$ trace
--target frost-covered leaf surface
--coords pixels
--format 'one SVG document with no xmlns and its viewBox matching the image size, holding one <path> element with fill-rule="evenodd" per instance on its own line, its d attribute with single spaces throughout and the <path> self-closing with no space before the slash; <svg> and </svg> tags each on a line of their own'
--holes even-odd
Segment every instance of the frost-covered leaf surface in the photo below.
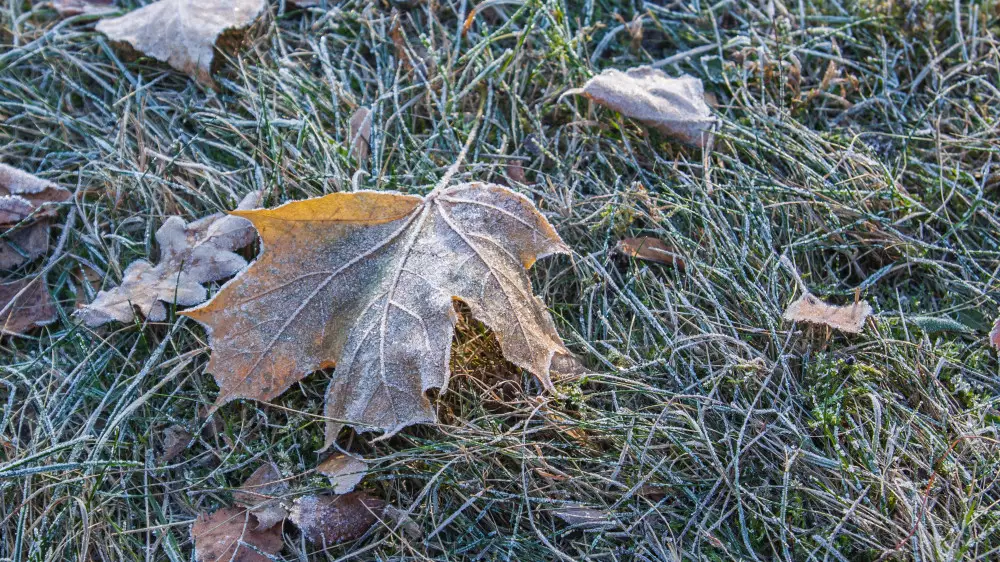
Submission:
<svg viewBox="0 0 1000 562">
<path fill-rule="evenodd" d="M 31 277 L 8 282 L 0 282 L 0 334 L 22 334 L 33 328 L 51 323 L 58 319 L 58 314 L 54 303 L 43 279 L 39 277 Z"/>
<path fill-rule="evenodd" d="M 50 220 L 56 213 L 56 207 L 50 204 L 66 201 L 70 196 L 69 191 L 51 182 L 5 164 L 0 163 L 0 232 L 3 236 L 0 240 L 0 270 L 11 269 L 44 255 L 48 249 L 48 236 Z"/>
<path fill-rule="evenodd" d="M 290 519 L 310 542 L 317 545 L 330 545 L 359 538 L 367 532 L 379 519 L 385 507 L 385 502 L 362 492 L 354 492 L 344 495 L 308 495 L 296 499 L 291 510 Z"/>
<path fill-rule="evenodd" d="M 167 219 L 155 235 L 162 255 L 156 266 L 144 260 L 134 262 L 124 271 L 122 285 L 99 293 L 92 302 L 77 313 L 88 326 L 95 327 L 111 321 L 130 322 L 134 319 L 134 308 L 138 308 L 150 321 L 163 321 L 166 317 L 166 303 L 190 306 L 204 302 L 209 297 L 203 283 L 224 279 L 243 269 L 247 264 L 245 259 L 233 251 L 253 242 L 255 236 L 252 225 L 245 219 L 220 212 L 188 224 L 176 216 Z M 241 202 L 237 209 L 252 209 L 260 203 L 260 192 L 251 192 Z"/>
<path fill-rule="evenodd" d="M 266 555 L 276 555 L 282 548 L 282 535 L 280 526 L 274 526 L 268 529 L 258 530 L 258 523 L 254 515 L 242 509 L 224 508 L 207 515 L 202 513 L 196 520 L 192 529 L 196 558 L 200 562 L 269 562 L 273 560 Z"/>
<path fill-rule="evenodd" d="M 237 30 L 247 27 L 263 12 L 267 5 L 266 0 L 160 0 L 119 17 L 101 20 L 95 28 L 112 40 L 129 44 L 133 49 L 194 77 L 202 83 L 211 83 L 212 68 L 217 41 L 228 30 Z"/>
<path fill-rule="evenodd" d="M 238 398 L 270 400 L 312 371 L 336 365 L 327 393 L 325 415 L 335 420 L 327 424 L 327 445 L 345 422 L 361 431 L 380 430 L 391 434 L 410 424 L 436 420 L 425 390 L 448 387 L 450 345 L 456 320 L 453 299 L 465 301 L 474 316 L 495 331 L 506 359 L 534 374 L 547 389 L 553 387 L 548 373 L 555 354 L 568 355 L 543 302 L 534 295 L 526 270 L 540 257 L 569 251 L 552 227 L 527 198 L 501 186 L 471 182 L 433 193 L 426 198 L 385 192 L 338 193 L 284 205 L 275 209 L 235 213 L 251 220 L 262 238 L 264 250 L 260 258 L 205 305 L 185 312 L 208 328 L 212 353 L 208 368 L 220 386 L 217 406 Z"/>
<path fill-rule="evenodd" d="M 658 69 L 643 66 L 626 70 L 609 69 L 590 79 L 582 88 L 567 92 L 581 94 L 598 103 L 657 129 L 683 142 L 703 147 L 709 138 L 716 121 L 704 99 L 704 90 L 701 80 L 685 75 L 674 79 Z"/>
</svg>

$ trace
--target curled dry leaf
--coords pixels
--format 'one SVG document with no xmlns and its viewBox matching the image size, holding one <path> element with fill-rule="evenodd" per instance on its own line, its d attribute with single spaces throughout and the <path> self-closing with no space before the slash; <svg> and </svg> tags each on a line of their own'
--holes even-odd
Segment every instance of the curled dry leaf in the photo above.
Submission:
<svg viewBox="0 0 1000 562">
<path fill-rule="evenodd" d="M 863 301 L 844 306 L 836 306 L 825 303 L 810 293 L 806 293 L 789 305 L 784 313 L 783 318 L 788 321 L 812 323 L 825 325 L 843 331 L 856 334 L 861 332 L 868 317 L 872 312 L 872 308 L 867 302 Z"/>
<path fill-rule="evenodd" d="M 0 282 L 0 334 L 23 334 L 32 328 L 52 323 L 58 319 L 57 311 L 46 286 L 42 278 L 38 277 L 20 279 L 10 282 Z"/>
<path fill-rule="evenodd" d="M 564 94 L 581 94 L 594 101 L 626 116 L 634 118 L 681 141 L 698 146 L 705 146 L 711 135 L 711 131 L 716 121 L 704 99 L 704 92 L 701 80 L 685 75 L 678 78 L 671 78 L 658 69 L 644 66 L 622 72 L 616 69 L 609 69 L 592 78 L 581 88 L 568 91 Z"/>
<path fill-rule="evenodd" d="M 362 492 L 353 492 L 345 495 L 336 495 L 304 496 L 296 499 L 290 513 L 290 520 L 300 529 L 307 540 L 318 545 L 331 545 L 360 538 L 380 519 L 386 505 L 383 501 Z"/>
<path fill-rule="evenodd" d="M 661 240 L 651 237 L 624 238 L 617 243 L 615 249 L 617 253 L 634 258 L 673 266 L 682 271 L 686 268 L 686 263 L 674 249 L 668 246 Z"/>
<path fill-rule="evenodd" d="M 230 276 L 246 267 L 247 261 L 233 251 L 254 241 L 254 231 L 249 221 L 239 217 L 217 213 L 188 224 L 176 216 L 168 218 L 155 235 L 161 250 L 160 263 L 155 266 L 144 260 L 133 262 L 124 272 L 122 284 L 115 288 L 98 293 L 94 301 L 76 313 L 88 326 L 95 327 L 113 320 L 128 322 L 134 320 L 134 306 L 152 321 L 166 320 L 166 308 L 164 302 L 187 306 L 203 303 L 208 295 L 203 283 L 219 280 Z M 260 192 L 252 192 L 243 199 L 237 208 L 242 210 L 254 208 L 260 203 Z"/>
<path fill-rule="evenodd" d="M 7 165 L 0 164 L 0 236 L 0 269 L 11 269 L 45 254 L 48 249 L 48 235 L 49 221 L 56 213 L 56 209 L 48 204 L 66 201 L 71 195 L 69 191 L 53 183 Z"/>
<path fill-rule="evenodd" d="M 350 120 L 351 137 L 350 148 L 351 153 L 356 154 L 358 161 L 362 162 L 366 161 L 370 152 L 370 140 L 372 129 L 371 111 L 367 107 L 361 106 L 355 111 Z"/>
<path fill-rule="evenodd" d="M 257 531 L 269 528 L 284 520 L 288 514 L 286 509 L 282 506 L 280 498 L 288 492 L 289 486 L 282 478 L 278 469 L 273 463 L 266 463 L 258 468 L 243 484 L 240 489 L 232 494 L 235 502 L 248 508 L 252 514 L 256 516 L 258 522 Z"/>
<path fill-rule="evenodd" d="M 242 509 L 230 508 L 223 508 L 209 515 L 201 514 L 196 520 L 192 529 L 196 557 L 199 562 L 270 562 L 270 558 L 254 550 L 254 548 L 270 555 L 279 553 L 283 545 L 281 526 L 276 526 L 258 531 L 258 523 L 254 515 Z"/>
<path fill-rule="evenodd" d="M 263 12 L 267 5 L 266 0 L 160 0 L 120 17 L 102 20 L 96 25 L 96 30 L 106 35 L 113 41 L 130 45 L 133 49 L 194 77 L 201 83 L 210 84 L 216 45 L 221 38 L 232 39 L 232 34 L 223 32 L 240 30 L 249 26 Z"/>
<path fill-rule="evenodd" d="M 352 456 L 336 452 L 325 460 L 317 467 L 317 471 L 329 478 L 336 494 L 345 494 L 352 491 L 363 479 L 367 472 L 369 466 L 364 461 Z"/>
<path fill-rule="evenodd" d="M 382 430 L 391 434 L 410 424 L 436 420 L 425 391 L 448 386 L 450 348 L 456 320 L 453 299 L 461 299 L 478 319 L 496 332 L 506 359 L 536 375 L 546 389 L 554 388 L 548 373 L 555 354 L 568 354 L 543 303 L 533 294 L 526 270 L 540 257 L 569 251 L 552 227 L 528 199 L 496 184 L 467 183 L 431 193 L 426 198 L 387 192 L 338 193 L 284 205 L 275 209 L 234 213 L 251 220 L 262 237 L 264 252 L 252 266 L 224 286 L 210 302 L 184 313 L 208 327 L 212 352 L 208 368 L 220 386 L 216 407 L 238 398 L 271 400 L 312 371 L 336 365 L 328 390 L 325 415 L 365 431 Z M 327 446 L 336 436 L 342 423 L 327 424 Z"/>
<path fill-rule="evenodd" d="M 995 322 L 993 327 L 989 335 L 989 340 L 993 347 L 1000 351 L 1000 317 Z"/>
</svg>

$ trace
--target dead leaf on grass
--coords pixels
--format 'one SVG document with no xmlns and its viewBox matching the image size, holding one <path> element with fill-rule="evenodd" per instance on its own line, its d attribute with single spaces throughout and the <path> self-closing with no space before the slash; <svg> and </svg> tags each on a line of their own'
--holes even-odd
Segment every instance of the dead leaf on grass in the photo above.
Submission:
<svg viewBox="0 0 1000 562">
<path fill-rule="evenodd" d="M 274 209 L 233 213 L 251 220 L 261 235 L 264 251 L 252 266 L 224 286 L 210 302 L 182 313 L 207 326 L 212 352 L 208 368 L 220 386 L 216 407 L 238 398 L 269 401 L 311 372 L 337 364 L 327 394 L 325 415 L 363 431 L 382 430 L 391 435 L 408 425 L 436 420 L 425 391 L 435 388 L 447 389 L 451 343 L 456 320 L 453 299 L 461 299 L 476 317 L 496 333 L 506 358 L 537 376 L 546 390 L 551 390 L 550 367 L 556 354 L 568 354 L 542 301 L 534 295 L 526 271 L 540 257 L 569 251 L 552 227 L 527 198 L 497 184 L 467 183 L 435 192 L 425 198 L 395 193 L 365 191 L 341 193 L 286 204 Z M 334 440 L 343 423 L 334 421 L 327 424 L 327 447 Z"/>
<path fill-rule="evenodd" d="M 704 99 L 704 90 L 701 80 L 687 75 L 676 78 L 670 77 L 660 70 L 645 65 L 622 72 L 616 69 L 608 69 L 591 79 L 581 88 L 571 90 L 562 95 L 581 94 L 599 104 L 638 120 L 684 142 L 702 147 L 706 145 L 716 121 Z"/>
<path fill-rule="evenodd" d="M 250 222 L 237 216 L 217 213 L 188 224 L 177 215 L 167 219 L 155 235 L 161 251 L 161 261 L 155 266 L 144 260 L 133 262 L 124 272 L 122 284 L 114 288 L 99 292 L 93 302 L 75 313 L 89 326 L 95 327 L 111 321 L 130 322 L 135 318 L 134 307 L 139 309 L 151 321 L 165 321 L 167 310 L 164 303 L 174 303 L 186 307 L 204 302 L 208 298 L 207 290 L 202 284 L 231 276 L 246 267 L 247 261 L 233 251 L 249 244 L 255 239 L 254 230 Z M 255 208 L 260 203 L 260 192 L 252 192 L 243 199 L 237 208 L 243 210 Z"/>
<path fill-rule="evenodd" d="M 44 255 L 48 250 L 48 241 L 49 221 L 58 212 L 52 204 L 67 200 L 71 195 L 69 191 L 53 183 L 7 165 L 0 164 L 0 247 L 0 269 L 11 269 Z"/>
<path fill-rule="evenodd" d="M 254 22 L 267 6 L 266 0 L 160 0 L 120 17 L 102 20 L 96 25 L 96 30 L 106 35 L 113 41 L 130 45 L 133 49 L 194 77 L 203 84 L 212 84 L 211 72 L 217 44 L 227 31 L 241 30 Z"/>
<path fill-rule="evenodd" d="M 288 483 L 283 480 L 277 466 L 270 462 L 262 465 L 245 481 L 239 490 L 233 493 L 233 498 L 235 502 L 248 508 L 252 514 L 256 516 L 258 523 L 256 530 L 261 530 L 269 528 L 284 520 L 288 514 L 287 510 L 282 506 L 280 498 L 288 492 L 289 488 Z"/>
<path fill-rule="evenodd" d="M 329 478 L 336 494 L 345 494 L 352 491 L 362 481 L 368 470 L 368 465 L 362 460 L 352 456 L 341 453 L 335 453 L 325 460 L 317 467 L 317 471 Z"/>
<path fill-rule="evenodd" d="M 362 492 L 354 492 L 344 495 L 336 495 L 304 496 L 296 499 L 291 510 L 290 519 L 300 529 L 307 540 L 316 545 L 331 545 L 356 539 L 364 535 L 379 519 L 385 507 L 385 502 Z"/>
<path fill-rule="evenodd" d="M 173 425 L 168 427 L 164 430 L 163 449 L 159 459 L 159 464 L 167 464 L 182 453 L 186 449 L 192 438 L 192 434 L 182 426 L 178 425 Z"/>
<path fill-rule="evenodd" d="M 651 237 L 624 238 L 617 243 L 615 250 L 620 254 L 634 258 L 673 266 L 682 271 L 686 269 L 686 263 L 674 249 L 668 246 L 661 240 Z"/>
<path fill-rule="evenodd" d="M 0 282 L 0 334 L 23 334 L 33 328 L 50 324 L 58 319 L 58 314 L 54 303 L 42 278 L 38 277 L 31 277 L 8 282 Z"/>
<path fill-rule="evenodd" d="M 242 509 L 230 508 L 223 508 L 209 515 L 201 514 L 196 520 L 192 529 L 196 557 L 199 562 L 270 562 L 270 558 L 255 551 L 254 548 L 270 555 L 279 553 L 283 545 L 281 525 L 258 531 L 258 523 L 254 515 Z"/>
<path fill-rule="evenodd" d="M 861 332 L 867 319 L 873 312 L 872 308 L 865 300 L 850 305 L 838 306 L 827 304 L 815 296 L 809 293 L 804 293 L 801 297 L 789 305 L 784 313 L 783 318 L 788 321 L 801 322 L 824 325 L 846 332 L 856 334 Z"/>
</svg>

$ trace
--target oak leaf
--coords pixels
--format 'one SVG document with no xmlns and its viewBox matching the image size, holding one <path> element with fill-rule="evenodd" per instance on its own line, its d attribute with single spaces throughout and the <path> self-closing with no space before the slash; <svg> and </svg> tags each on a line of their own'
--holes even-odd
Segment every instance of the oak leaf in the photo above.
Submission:
<svg viewBox="0 0 1000 562">
<path fill-rule="evenodd" d="M 825 325 L 845 332 L 857 334 L 861 332 L 868 317 L 872 312 L 872 307 L 865 300 L 850 305 L 838 306 L 827 304 L 815 296 L 809 293 L 804 293 L 801 297 L 789 305 L 784 313 L 783 318 L 788 321 L 802 322 Z"/>
<path fill-rule="evenodd" d="M 120 17 L 102 20 L 96 25 L 96 30 L 106 35 L 113 41 L 130 45 L 133 49 L 194 77 L 201 83 L 210 84 L 216 45 L 223 38 L 231 38 L 224 32 L 239 30 L 249 26 L 263 12 L 267 5 L 266 0 L 160 0 Z"/>
<path fill-rule="evenodd" d="M 495 331 L 506 359 L 534 374 L 546 389 L 553 389 L 549 373 L 554 356 L 568 354 L 542 301 L 533 294 L 526 271 L 540 257 L 569 251 L 553 228 L 528 199 L 496 184 L 468 183 L 433 192 L 426 197 L 367 191 L 340 193 L 286 204 L 275 209 L 233 213 L 251 220 L 262 238 L 264 252 L 250 268 L 226 284 L 210 302 L 183 313 L 207 326 L 212 352 L 208 368 L 220 386 L 216 407 L 238 398 L 269 401 L 312 371 L 336 365 L 326 396 L 327 438 L 328 447 L 344 422 L 361 431 L 383 430 L 390 435 L 411 424 L 436 420 L 425 391 L 434 388 L 447 389 L 450 348 L 456 320 L 453 299 L 463 300 L 474 316 Z"/>
<path fill-rule="evenodd" d="M 698 146 L 706 145 L 716 121 L 704 99 L 702 80 L 686 75 L 676 78 L 670 77 L 660 70 L 645 65 L 622 72 L 616 69 L 608 69 L 591 79 L 581 88 L 568 91 L 564 95 L 581 94 L 599 104 L 645 123 L 678 140 Z"/>
<path fill-rule="evenodd" d="M 232 496 L 235 502 L 248 508 L 256 516 L 258 523 L 258 530 L 268 529 L 287 518 L 287 511 L 279 499 L 288 492 L 289 487 L 287 482 L 283 480 L 277 467 L 272 463 L 265 463 L 254 472 Z"/>
<path fill-rule="evenodd" d="M 385 507 L 385 502 L 362 492 L 354 492 L 344 495 L 303 496 L 295 499 L 289 518 L 300 529 L 307 540 L 316 545 L 332 545 L 337 543 L 356 539 L 364 535 L 380 518 Z"/>
<path fill-rule="evenodd" d="M 71 195 L 69 191 L 53 183 L 7 165 L 0 163 L 0 269 L 11 269 L 45 254 L 48 249 L 48 238 L 49 220 L 57 213 L 52 203 L 57 203 L 67 200 Z"/>
<path fill-rule="evenodd" d="M 243 218 L 217 213 L 187 224 L 178 216 L 169 217 L 155 234 L 161 250 L 161 261 L 155 266 L 144 260 L 135 261 L 126 268 L 121 285 L 98 293 L 93 302 L 76 312 L 88 326 L 95 327 L 111 321 L 130 322 L 135 317 L 133 307 L 138 308 L 151 321 L 162 321 L 167 317 L 164 302 L 187 306 L 203 303 L 209 295 L 202 283 L 220 280 L 230 276 L 246 267 L 247 261 L 233 251 L 252 242 L 255 237 L 252 225 Z M 258 206 L 261 192 L 251 192 L 241 201 L 237 209 L 245 210 Z"/>
<path fill-rule="evenodd" d="M 192 529 L 196 557 L 199 562 L 268 562 L 272 559 L 259 552 L 276 555 L 283 546 L 281 526 L 273 526 L 269 529 L 259 530 L 255 515 L 244 510 L 233 508 L 223 508 L 208 515 L 202 514 L 197 518 Z"/>
<path fill-rule="evenodd" d="M 57 311 L 45 283 L 41 277 L 24 278 L 9 282 L 0 282 L 0 334 L 22 334 L 33 328 L 51 323 L 58 319 Z"/>
</svg>

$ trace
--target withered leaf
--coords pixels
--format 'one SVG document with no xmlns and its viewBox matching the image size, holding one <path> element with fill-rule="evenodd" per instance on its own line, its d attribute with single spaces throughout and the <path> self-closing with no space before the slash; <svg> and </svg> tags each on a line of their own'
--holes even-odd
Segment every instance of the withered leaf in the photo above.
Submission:
<svg viewBox="0 0 1000 562">
<path fill-rule="evenodd" d="M 865 301 L 843 306 L 829 305 L 810 293 L 804 293 L 801 297 L 789 305 L 784 313 L 783 318 L 788 321 L 802 322 L 825 325 L 845 332 L 857 334 L 861 332 L 868 317 L 872 312 L 871 306 Z"/>
<path fill-rule="evenodd" d="M 670 77 L 660 70 L 645 65 L 622 72 L 616 69 L 608 69 L 591 79 L 581 88 L 568 91 L 564 94 L 581 94 L 597 103 L 636 119 L 681 141 L 698 146 L 705 146 L 716 121 L 705 101 L 702 80 L 686 75 L 676 78 Z"/>
<path fill-rule="evenodd" d="M 995 322 L 993 327 L 989 335 L 989 340 L 993 347 L 1000 351 L 1000 317 Z"/>
<path fill-rule="evenodd" d="M 230 508 L 223 508 L 209 515 L 201 514 L 196 520 L 192 529 L 196 557 L 199 562 L 271 562 L 268 557 L 257 552 L 253 549 L 272 555 L 277 554 L 282 548 L 282 531 L 280 526 L 274 526 L 268 529 L 258 530 L 258 523 L 254 515 L 242 509 Z"/>
<path fill-rule="evenodd" d="M 234 492 L 233 498 L 235 502 L 246 507 L 256 516 L 258 523 L 258 530 L 267 529 L 284 520 L 288 514 L 286 509 L 282 506 L 280 498 L 286 494 L 289 488 L 288 483 L 283 480 L 278 469 L 274 464 L 269 462 L 262 465 L 246 480 L 238 491 Z"/>
<path fill-rule="evenodd" d="M 182 426 L 178 425 L 173 425 L 168 427 L 164 430 L 163 449 L 159 459 L 159 464 L 164 464 L 168 463 L 181 454 L 187 447 L 192 438 L 192 434 Z"/>
<path fill-rule="evenodd" d="M 66 201 L 71 195 L 69 191 L 53 183 L 7 165 L 0 163 L 0 269 L 11 269 L 45 254 L 48 249 L 48 239 L 49 219 L 57 214 L 55 207 L 47 204 Z"/>
<path fill-rule="evenodd" d="M 330 545 L 359 538 L 365 534 L 379 519 L 385 507 L 385 502 L 362 492 L 354 492 L 344 495 L 309 495 L 295 499 L 289 518 L 300 529 L 307 540 L 318 545 Z"/>
<path fill-rule="evenodd" d="M 0 334 L 23 334 L 32 328 L 52 323 L 58 319 L 57 311 L 42 277 L 31 277 L 8 282 L 0 282 Z"/>
<path fill-rule="evenodd" d="M 102 20 L 96 25 L 96 30 L 106 35 L 113 41 L 130 45 L 133 49 L 194 77 L 204 84 L 212 84 L 211 72 L 217 43 L 226 31 L 243 29 L 248 26 L 263 12 L 267 5 L 266 0 L 160 0 L 120 17 Z"/>
<path fill-rule="evenodd" d="M 355 111 L 350 120 L 351 137 L 350 146 L 350 152 L 356 154 L 358 162 L 363 162 L 367 160 L 370 150 L 370 141 L 372 126 L 371 112 L 367 107 L 361 106 Z"/>
<path fill-rule="evenodd" d="M 93 302 L 76 312 L 88 326 L 95 327 L 113 320 L 128 322 L 134 320 L 134 306 L 152 321 L 164 321 L 167 311 L 164 302 L 187 306 L 203 303 L 207 298 L 207 290 L 202 284 L 231 276 L 246 267 L 246 259 L 232 251 L 247 245 L 255 239 L 254 231 L 249 221 L 240 217 L 217 213 L 187 224 L 177 215 L 167 219 L 155 235 L 162 255 L 156 267 L 144 260 L 133 262 L 124 272 L 122 284 L 117 287 L 98 293 Z M 259 204 L 260 192 L 252 192 L 243 199 L 237 208 L 242 210 L 251 209 Z"/>
<path fill-rule="evenodd" d="M 622 239 L 617 244 L 615 249 L 620 254 L 634 258 L 673 266 L 680 270 L 684 270 L 686 266 L 685 262 L 676 251 L 657 238 L 649 237 L 639 237 Z"/>
<path fill-rule="evenodd" d="M 391 434 L 410 424 L 435 421 L 425 390 L 448 387 L 450 346 L 456 320 L 453 299 L 462 299 L 475 317 L 496 332 L 506 359 L 534 374 L 547 390 L 553 387 L 548 373 L 555 354 L 568 354 L 543 303 L 533 294 L 526 270 L 540 257 L 569 251 L 549 223 L 528 199 L 501 186 L 471 182 L 431 193 L 426 198 L 385 192 L 338 193 L 283 205 L 275 209 L 234 213 L 251 220 L 262 237 L 264 252 L 250 268 L 226 284 L 210 302 L 184 313 L 207 326 L 212 352 L 208 368 L 220 386 L 216 407 L 238 398 L 271 400 L 310 372 L 337 364 L 327 394 L 325 416 L 354 426 L 360 431 L 382 430 Z M 327 446 L 336 436 L 342 423 L 327 423 Z"/>
<path fill-rule="evenodd" d="M 345 494 L 352 491 L 363 479 L 367 472 L 369 466 L 364 461 L 355 457 L 341 453 L 335 453 L 325 460 L 317 467 L 317 471 L 328 477 L 334 488 L 334 492 L 338 494 Z"/>
</svg>

